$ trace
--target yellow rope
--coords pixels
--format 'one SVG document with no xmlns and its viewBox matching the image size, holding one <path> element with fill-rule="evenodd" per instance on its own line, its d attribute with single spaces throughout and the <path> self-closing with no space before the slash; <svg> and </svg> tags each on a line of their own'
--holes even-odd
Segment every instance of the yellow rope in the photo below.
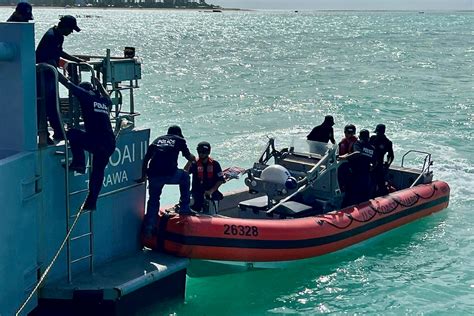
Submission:
<svg viewBox="0 0 474 316">
<path fill-rule="evenodd" d="M 51 262 L 41 276 L 37 284 L 31 292 L 27 298 L 18 310 L 15 315 L 18 316 L 26 306 L 40 286 L 48 274 L 53 265 L 57 259 L 60 253 L 64 247 L 79 218 L 82 213 L 82 208 L 77 212 L 76 217 L 71 227 L 67 233 L 66 236 L 61 245 L 57 251 Z"/>
</svg>

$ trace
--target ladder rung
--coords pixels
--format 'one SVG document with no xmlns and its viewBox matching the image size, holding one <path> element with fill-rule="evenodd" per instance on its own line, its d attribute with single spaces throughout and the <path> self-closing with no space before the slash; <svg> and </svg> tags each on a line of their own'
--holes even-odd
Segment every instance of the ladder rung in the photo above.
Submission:
<svg viewBox="0 0 474 316">
<path fill-rule="evenodd" d="M 88 258 L 92 257 L 92 254 L 90 254 L 85 256 L 84 256 L 77 259 L 71 261 L 71 264 L 73 264 Z"/>
<path fill-rule="evenodd" d="M 89 232 L 78 236 L 72 237 L 71 240 L 72 241 L 83 238 L 89 236 L 90 236 L 94 233 L 90 232 Z"/>
<path fill-rule="evenodd" d="M 81 211 L 81 214 L 84 214 L 82 215 L 94 212 L 90 210 L 84 210 L 86 211 Z M 70 195 L 72 195 L 78 193 L 87 191 L 89 189 L 86 189 L 81 191 L 70 193 Z M 73 215 L 70 215 L 70 218 L 75 218 L 77 215 L 77 213 Z"/>
</svg>

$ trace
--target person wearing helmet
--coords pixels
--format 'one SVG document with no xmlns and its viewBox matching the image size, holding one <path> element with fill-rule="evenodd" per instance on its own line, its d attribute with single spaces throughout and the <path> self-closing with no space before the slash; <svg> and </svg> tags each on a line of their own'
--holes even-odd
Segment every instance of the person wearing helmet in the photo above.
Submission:
<svg viewBox="0 0 474 316">
<path fill-rule="evenodd" d="M 179 126 L 173 125 L 168 128 L 167 134 L 156 138 L 149 146 L 143 160 L 142 169 L 142 177 L 136 182 L 144 182 L 148 177 L 149 187 L 149 196 L 147 204 L 147 211 L 145 215 L 144 222 L 143 231 L 145 238 L 149 238 L 154 230 L 157 222 L 157 217 L 160 206 L 160 198 L 164 185 L 169 184 L 179 184 L 180 194 L 180 203 L 179 214 L 186 215 L 192 214 L 190 207 L 190 178 L 187 172 L 178 168 L 178 157 L 180 152 L 189 161 L 195 161 L 195 156 L 190 153 L 185 139 Z"/>
<path fill-rule="evenodd" d="M 80 29 L 77 25 L 76 18 L 70 15 L 66 15 L 61 17 L 58 25 L 51 28 L 43 35 L 36 49 L 36 63 L 46 63 L 54 67 L 58 67 L 59 65 L 60 57 L 78 63 L 83 62 L 83 60 L 67 53 L 63 49 L 64 37 L 69 35 L 74 31 L 79 32 Z M 59 141 L 63 139 L 61 124 L 56 108 L 56 84 L 53 73 L 46 71 L 44 75 L 44 92 L 46 108 L 46 115 L 51 126 L 54 132 L 53 137 L 54 140 Z M 37 91 L 39 91 L 43 88 L 38 79 Z M 51 139 L 47 139 L 50 144 L 54 143 Z"/>
<path fill-rule="evenodd" d="M 225 182 L 221 166 L 217 161 L 210 157 L 211 145 L 207 142 L 203 141 L 197 145 L 198 159 L 189 165 L 189 173 L 192 174 L 192 187 L 191 192 L 194 202 L 191 208 L 198 212 L 209 211 L 205 209 L 205 199 L 213 201 L 217 201 L 222 200 L 223 196 L 221 192 L 218 191 L 219 187 Z"/>
<path fill-rule="evenodd" d="M 110 156 L 114 153 L 116 145 L 115 136 L 110 121 L 110 111 L 112 103 L 107 92 L 103 87 L 98 79 L 93 77 L 95 86 L 89 82 L 82 82 L 78 85 L 71 82 L 61 74 L 58 74 L 59 81 L 77 98 L 80 104 L 82 117 L 84 122 L 84 130 L 76 129 L 69 129 L 66 134 L 71 147 L 72 159 L 69 170 L 84 174 L 86 169 L 86 163 L 84 149 L 93 155 L 89 184 L 89 191 L 86 199 L 82 206 L 82 210 L 95 210 L 98 197 L 101 190 L 106 166 L 107 166 Z"/>
<path fill-rule="evenodd" d="M 375 195 L 380 197 L 389 193 L 387 186 L 386 179 L 389 168 L 394 159 L 393 144 L 387 137 L 385 133 L 386 128 L 384 124 L 377 124 L 375 131 L 376 135 L 371 136 L 370 142 L 375 148 L 375 155 L 376 161 L 375 166 L 373 171 L 376 184 Z M 387 154 L 386 161 L 383 160 Z"/>
<path fill-rule="evenodd" d="M 30 4 L 26 2 L 19 2 L 16 7 L 14 12 L 12 14 L 8 19 L 7 22 L 27 22 L 34 19 L 33 17 L 31 4 Z"/>
<path fill-rule="evenodd" d="M 307 140 L 311 141 L 315 141 L 324 143 L 328 143 L 330 140 L 332 144 L 335 144 L 333 125 L 334 125 L 334 120 L 333 116 L 329 115 L 327 115 L 324 120 L 322 124 L 315 127 L 312 130 L 307 136 Z"/>
</svg>

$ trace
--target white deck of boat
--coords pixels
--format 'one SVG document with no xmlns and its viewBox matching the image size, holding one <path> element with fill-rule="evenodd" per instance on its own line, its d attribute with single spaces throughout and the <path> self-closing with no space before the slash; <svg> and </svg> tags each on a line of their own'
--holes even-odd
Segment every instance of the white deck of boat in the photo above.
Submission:
<svg viewBox="0 0 474 316">
<path fill-rule="evenodd" d="M 95 268 L 93 275 L 87 271 L 74 275 L 71 284 L 67 280 L 61 280 L 52 284 L 47 285 L 40 290 L 40 298 L 49 299 L 72 299 L 75 292 L 103 291 L 103 300 L 116 300 L 130 293 L 160 280 L 176 272 L 186 269 L 189 264 L 189 259 L 176 257 L 148 250 L 144 250 L 133 255 L 115 260 Z"/>
</svg>

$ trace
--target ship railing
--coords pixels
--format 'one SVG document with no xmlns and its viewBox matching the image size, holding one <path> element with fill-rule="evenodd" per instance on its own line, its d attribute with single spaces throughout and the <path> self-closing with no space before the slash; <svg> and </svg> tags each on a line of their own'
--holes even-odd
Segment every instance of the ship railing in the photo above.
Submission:
<svg viewBox="0 0 474 316">
<path fill-rule="evenodd" d="M 108 92 L 114 106 L 111 112 L 111 119 L 115 125 L 114 129 L 117 134 L 121 128 L 121 124 L 126 121 L 129 127 L 133 128 L 135 124 L 135 116 L 141 115 L 135 109 L 135 104 L 134 89 L 139 88 L 138 81 L 141 77 L 141 63 L 139 59 L 130 55 L 126 48 L 124 57 L 111 56 L 110 49 L 106 49 L 106 56 L 92 55 L 77 55 L 77 57 L 87 60 L 94 70 L 97 78 L 101 81 L 103 85 Z M 126 102 L 125 92 L 130 96 Z"/>
<path fill-rule="evenodd" d="M 431 159 L 431 153 L 415 150 L 409 150 L 409 151 L 405 153 L 402 157 L 401 167 L 403 168 L 407 168 L 405 165 L 405 160 L 408 156 L 413 154 L 424 155 L 423 162 L 423 164 L 420 170 L 420 172 L 418 176 L 413 182 L 410 186 L 410 189 L 421 182 L 425 183 L 424 182 L 423 179 L 427 178 L 431 180 L 432 176 L 432 172 L 429 168 L 433 165 L 433 161 Z"/>
</svg>

